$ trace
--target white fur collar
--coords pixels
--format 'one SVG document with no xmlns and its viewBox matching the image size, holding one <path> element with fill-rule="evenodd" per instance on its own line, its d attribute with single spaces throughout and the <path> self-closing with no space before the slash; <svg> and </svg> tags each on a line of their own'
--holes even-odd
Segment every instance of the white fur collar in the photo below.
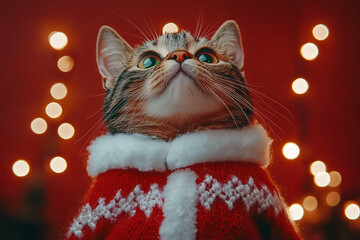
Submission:
<svg viewBox="0 0 360 240">
<path fill-rule="evenodd" d="M 88 148 L 90 154 L 87 167 L 88 173 L 92 178 L 111 169 L 126 169 L 133 168 L 143 171 L 158 171 L 173 170 L 179 168 L 186 167 L 197 163 L 214 162 L 235 161 L 255 163 L 263 167 L 268 166 L 270 159 L 269 153 L 272 140 L 268 136 L 264 128 L 260 124 L 256 124 L 250 127 L 245 127 L 239 130 L 211 130 L 181 135 L 170 142 L 160 140 L 147 136 L 139 134 L 123 134 L 107 135 L 101 136 L 94 140 Z"/>
</svg>

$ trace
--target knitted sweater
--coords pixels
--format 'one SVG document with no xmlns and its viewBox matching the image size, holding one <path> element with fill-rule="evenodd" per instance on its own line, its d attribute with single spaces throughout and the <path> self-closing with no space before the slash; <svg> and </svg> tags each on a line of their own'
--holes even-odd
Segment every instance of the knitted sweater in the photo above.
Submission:
<svg viewBox="0 0 360 240">
<path fill-rule="evenodd" d="M 90 152 L 87 169 L 94 181 L 79 213 L 74 219 L 66 239 L 161 239 L 165 240 L 224 239 L 300 239 L 291 221 L 289 220 L 285 206 L 277 189 L 265 169 L 269 162 L 269 149 L 272 141 L 260 124 L 238 130 L 211 130 L 179 136 L 170 143 L 139 134 L 126 134 L 108 135 L 97 138 L 88 148 Z"/>
</svg>

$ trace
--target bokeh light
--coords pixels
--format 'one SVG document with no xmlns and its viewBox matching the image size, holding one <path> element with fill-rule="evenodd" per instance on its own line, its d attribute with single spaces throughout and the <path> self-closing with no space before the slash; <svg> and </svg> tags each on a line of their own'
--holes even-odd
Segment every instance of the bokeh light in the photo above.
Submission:
<svg viewBox="0 0 360 240">
<path fill-rule="evenodd" d="M 50 103 L 46 106 L 45 111 L 48 116 L 52 118 L 56 118 L 60 116 L 62 112 L 62 108 L 61 105 L 55 102 L 52 102 Z"/>
<path fill-rule="evenodd" d="M 333 171 L 329 173 L 330 177 L 330 181 L 329 186 L 334 187 L 336 187 L 340 185 L 341 181 L 342 177 L 341 179 L 341 175 L 340 173 L 336 171 Z"/>
<path fill-rule="evenodd" d="M 314 177 L 314 181 L 317 186 L 321 187 L 325 187 L 329 185 L 330 181 L 330 175 L 326 172 L 321 172 L 317 173 Z"/>
<path fill-rule="evenodd" d="M 292 84 L 292 88 L 295 93 L 298 94 L 303 94 L 307 92 L 309 87 L 309 85 L 307 81 L 303 78 L 297 78 Z"/>
<path fill-rule="evenodd" d="M 310 61 L 310 60 L 314 60 L 318 55 L 319 51 L 317 47 L 314 43 L 307 43 L 302 46 L 300 51 L 303 58 Z"/>
<path fill-rule="evenodd" d="M 327 27 L 326 26 L 322 24 L 320 24 L 316 25 L 313 29 L 312 34 L 313 32 L 313 35 L 316 39 L 321 41 L 326 39 L 329 35 L 329 31 Z"/>
<path fill-rule="evenodd" d="M 52 97 L 58 100 L 65 98 L 65 97 L 67 94 L 67 90 L 66 86 L 62 83 L 57 83 L 55 84 L 51 87 L 50 92 Z"/>
<path fill-rule="evenodd" d="M 294 204 L 292 204 L 289 208 L 290 215 L 291 219 L 295 221 L 299 220 L 303 217 L 304 213 L 304 209 L 303 208 L 300 204 L 296 203 Z"/>
<path fill-rule="evenodd" d="M 61 50 L 62 49 L 66 46 L 68 42 L 68 38 L 67 37 L 63 32 L 59 32 L 55 31 L 55 32 L 50 33 L 49 38 L 49 42 L 52 47 L 57 50 Z"/>
<path fill-rule="evenodd" d="M 353 203 L 346 205 L 345 211 L 344 212 L 346 217 L 351 220 L 355 220 L 359 218 L 360 214 L 360 209 L 358 205 L 354 203 Z"/>
<path fill-rule="evenodd" d="M 334 206 L 338 205 L 340 202 L 341 198 L 339 193 L 335 191 L 328 193 L 326 197 L 326 202 L 328 205 L 333 207 Z"/>
<path fill-rule="evenodd" d="M 30 127 L 31 125 L 31 129 L 34 133 L 39 134 L 43 134 L 47 129 L 47 122 L 42 118 L 36 118 L 31 122 Z"/>
<path fill-rule="evenodd" d="M 28 163 L 24 160 L 18 160 L 13 164 L 12 169 L 14 174 L 19 177 L 23 177 L 27 175 L 28 175 L 29 171 L 30 171 L 30 167 Z"/>
<path fill-rule="evenodd" d="M 69 56 L 64 56 L 60 58 L 59 59 L 57 63 L 58 68 L 63 72 L 68 72 L 72 70 L 74 66 L 74 60 Z"/>
<path fill-rule="evenodd" d="M 55 156 L 50 162 L 50 166 L 51 170 L 55 172 L 56 173 L 61 173 L 65 171 L 67 167 L 67 163 L 65 159 L 59 156 Z"/>
<path fill-rule="evenodd" d="M 282 152 L 285 157 L 286 158 L 290 160 L 296 159 L 299 155 L 300 153 L 300 149 L 297 144 L 296 144 L 292 142 L 287 142 L 283 147 Z"/>
<path fill-rule="evenodd" d="M 310 171 L 314 176 L 319 173 L 321 172 L 325 172 L 326 171 L 326 167 L 325 163 L 319 160 L 315 161 L 310 165 Z"/>
<path fill-rule="evenodd" d="M 71 124 L 67 123 L 65 123 L 61 124 L 58 128 L 58 133 L 60 137 L 64 139 L 68 139 L 72 138 L 75 132 L 75 130 L 73 126 Z"/>
<path fill-rule="evenodd" d="M 305 210 L 310 211 L 314 211 L 317 207 L 318 203 L 316 198 L 313 196 L 308 196 L 304 198 L 303 202 L 303 206 Z"/>
<path fill-rule="evenodd" d="M 170 23 L 165 24 L 162 31 L 164 33 L 162 34 L 169 33 L 177 33 L 179 31 L 178 26 L 174 23 L 170 22 Z"/>
</svg>

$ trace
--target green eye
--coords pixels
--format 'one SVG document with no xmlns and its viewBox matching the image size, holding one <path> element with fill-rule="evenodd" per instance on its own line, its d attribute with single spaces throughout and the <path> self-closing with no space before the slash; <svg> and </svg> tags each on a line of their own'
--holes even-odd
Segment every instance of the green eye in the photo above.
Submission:
<svg viewBox="0 0 360 240">
<path fill-rule="evenodd" d="M 214 54 L 210 53 L 204 53 L 200 55 L 199 54 L 199 58 L 198 56 L 199 61 L 206 63 L 217 63 L 217 59 Z"/>
<path fill-rule="evenodd" d="M 140 62 L 139 65 L 140 68 L 142 68 L 146 69 L 157 65 L 160 61 L 159 57 L 158 57 L 154 55 L 148 55 L 144 57 L 143 57 Z"/>
</svg>

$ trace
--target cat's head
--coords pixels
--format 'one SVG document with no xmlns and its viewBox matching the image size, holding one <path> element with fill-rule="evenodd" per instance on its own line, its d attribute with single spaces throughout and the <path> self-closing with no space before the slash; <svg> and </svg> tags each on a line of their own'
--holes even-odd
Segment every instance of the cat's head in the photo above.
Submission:
<svg viewBox="0 0 360 240">
<path fill-rule="evenodd" d="M 207 129 L 213 129 L 242 127 L 250 123 L 253 110 L 252 101 L 245 85 L 242 69 L 244 59 L 240 33 L 237 24 L 233 21 L 226 21 L 216 32 L 210 40 L 203 38 L 198 38 L 185 31 L 175 33 L 165 34 L 152 41 L 145 42 L 143 45 L 133 48 L 110 27 L 105 26 L 100 29 L 97 42 L 97 63 L 106 90 L 104 118 L 110 133 L 140 133 L 158 137 L 164 139 L 171 139 L 180 134 Z"/>
</svg>

